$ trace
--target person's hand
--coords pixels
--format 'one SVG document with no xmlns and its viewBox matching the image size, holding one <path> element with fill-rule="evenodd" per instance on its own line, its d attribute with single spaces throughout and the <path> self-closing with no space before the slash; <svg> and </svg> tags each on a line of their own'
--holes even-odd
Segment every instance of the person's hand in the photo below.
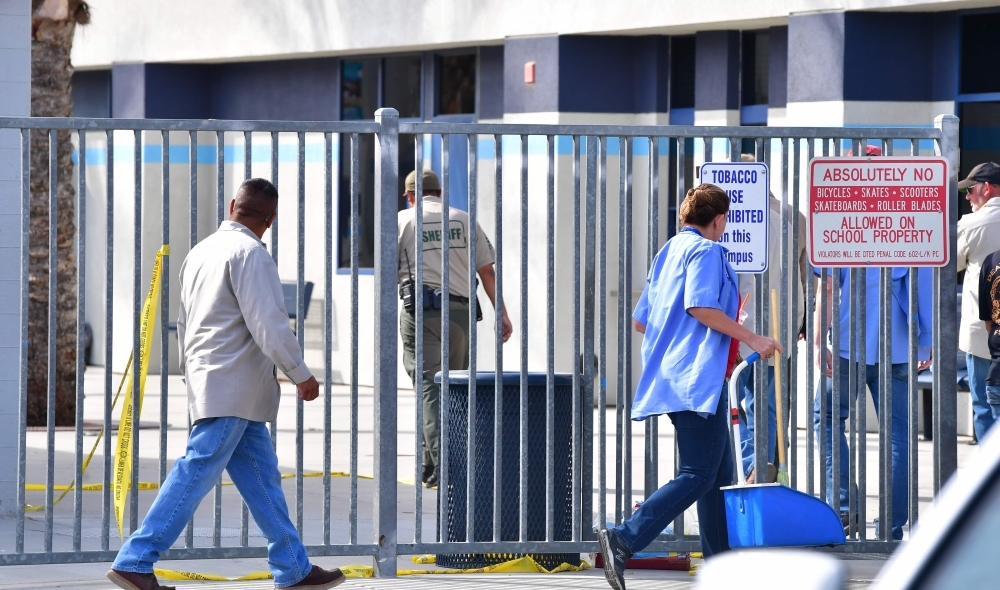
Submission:
<svg viewBox="0 0 1000 590">
<path fill-rule="evenodd" d="M 815 356 L 817 364 L 821 371 L 823 371 L 828 378 L 832 378 L 832 353 L 826 346 L 817 346 Z"/>
<path fill-rule="evenodd" d="M 511 336 L 513 331 L 512 324 L 507 313 L 506 309 L 503 309 L 501 318 L 502 328 L 502 340 L 505 344 Z"/>
<path fill-rule="evenodd" d="M 309 379 L 296 385 L 298 392 L 298 397 L 304 401 L 311 401 L 316 399 L 319 394 L 319 386 L 315 377 L 310 377 Z"/>
<path fill-rule="evenodd" d="M 931 367 L 933 360 L 933 356 L 931 352 L 931 356 L 927 360 L 923 361 L 919 361 L 917 369 L 918 373 L 923 371 Z"/>
<path fill-rule="evenodd" d="M 769 358 L 776 352 L 781 353 L 783 352 L 783 348 L 778 341 L 770 337 L 759 335 L 755 335 L 755 338 L 751 341 L 747 343 L 753 350 L 760 354 L 762 358 Z"/>
</svg>

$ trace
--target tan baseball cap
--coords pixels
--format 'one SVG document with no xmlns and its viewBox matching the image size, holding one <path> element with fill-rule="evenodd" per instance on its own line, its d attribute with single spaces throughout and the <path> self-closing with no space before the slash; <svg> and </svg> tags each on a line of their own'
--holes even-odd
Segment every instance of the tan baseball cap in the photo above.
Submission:
<svg viewBox="0 0 1000 590">
<path fill-rule="evenodd" d="M 438 176 L 431 169 L 424 169 L 422 176 L 422 189 L 425 191 L 441 191 L 441 186 Z M 412 192 L 416 192 L 416 169 L 406 176 L 404 185 L 406 191 Z"/>
</svg>

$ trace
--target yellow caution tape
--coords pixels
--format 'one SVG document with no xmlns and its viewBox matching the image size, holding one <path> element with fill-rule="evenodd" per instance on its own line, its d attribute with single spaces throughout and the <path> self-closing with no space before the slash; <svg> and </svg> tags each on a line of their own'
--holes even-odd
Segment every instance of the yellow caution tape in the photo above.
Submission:
<svg viewBox="0 0 1000 590">
<path fill-rule="evenodd" d="M 581 560 L 581 566 L 574 566 L 564 563 L 551 570 L 546 569 L 529 556 L 482 568 L 460 570 L 456 569 L 428 570 L 398 570 L 396 575 L 469 574 L 498 573 L 554 573 L 582 571 L 591 567 L 587 561 Z M 155 568 L 154 573 L 158 578 L 175 581 L 220 581 L 224 582 L 268 580 L 274 578 L 270 572 L 260 571 L 237 577 L 233 577 Z M 361 565 L 338 566 L 346 578 L 371 578 L 375 574 L 372 567 Z M 434 555 L 413 556 L 414 563 L 434 563 Z"/>
<path fill-rule="evenodd" d="M 129 491 L 132 465 L 133 419 L 133 380 L 128 380 L 125 399 L 123 401 L 116 446 L 113 482 L 113 498 L 116 521 L 121 539 L 125 539 L 122 526 L 126 499 Z M 138 381 L 139 388 L 138 397 L 138 406 L 135 410 L 134 418 L 138 423 L 141 411 L 156 318 L 155 312 L 159 296 L 162 265 L 162 257 L 169 254 L 169 245 L 163 245 L 156 254 L 149 291 L 143 305 L 139 329 L 139 358 L 137 364 L 139 368 Z"/>
<path fill-rule="evenodd" d="M 703 559 L 703 552 L 692 552 L 688 555 L 693 559 Z"/>
<path fill-rule="evenodd" d="M 436 555 L 430 554 L 424 554 L 426 555 L 412 556 L 411 561 L 416 564 L 436 564 Z"/>
<path fill-rule="evenodd" d="M 159 489 L 159 483 L 153 482 L 144 482 L 140 481 L 138 484 L 138 490 L 154 490 Z M 99 491 L 103 490 L 103 484 L 99 483 L 93 484 L 86 484 L 80 487 L 84 491 Z M 45 484 L 25 484 L 25 491 L 45 491 L 47 488 Z M 68 485 L 54 485 L 52 490 L 59 491 L 67 491 L 73 489 L 76 484 L 72 483 Z M 323 472 L 305 472 L 301 475 L 305 478 L 314 478 L 323 476 Z M 352 475 L 348 472 L 330 472 L 330 477 L 349 477 Z M 280 475 L 281 479 L 289 479 L 293 478 L 297 475 L 293 473 L 284 473 Z M 357 478 L 371 480 L 375 478 L 372 475 L 364 474 L 359 474 Z M 398 479 L 399 483 L 412 485 L 412 480 L 402 479 Z M 221 485 L 226 486 L 230 486 L 235 485 L 230 481 L 223 481 Z M 45 507 L 31 507 L 38 510 L 43 510 Z M 84 464 L 86 469 L 86 461 Z M 58 499 L 54 503 L 58 503 Z"/>
</svg>

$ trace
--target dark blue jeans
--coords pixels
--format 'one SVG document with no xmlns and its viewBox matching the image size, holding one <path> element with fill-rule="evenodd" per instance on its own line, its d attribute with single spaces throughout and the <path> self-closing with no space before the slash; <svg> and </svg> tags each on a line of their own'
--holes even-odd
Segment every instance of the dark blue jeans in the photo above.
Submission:
<svg viewBox="0 0 1000 590">
<path fill-rule="evenodd" d="M 908 520 L 907 490 L 908 472 L 908 404 L 907 385 L 908 365 L 904 363 L 892 364 L 891 374 L 892 410 L 891 438 L 892 472 L 892 539 L 902 540 L 902 528 Z M 849 453 L 845 429 L 845 423 L 849 416 L 849 404 L 853 401 L 848 394 L 850 362 L 842 357 L 839 364 L 840 394 L 839 412 L 831 411 L 832 397 L 832 379 L 826 379 L 826 393 L 827 407 L 825 463 L 828 502 L 833 505 L 833 467 L 832 446 L 834 437 L 839 438 L 840 452 L 840 510 L 846 514 L 849 509 Z M 866 365 L 865 374 L 862 378 L 871 392 L 877 413 L 879 406 L 879 365 Z M 817 391 L 814 409 L 814 425 L 818 442 L 820 423 L 819 403 L 822 395 Z M 833 417 L 838 414 L 836 434 L 833 430 Z"/>
<path fill-rule="evenodd" d="M 986 377 L 991 363 L 990 359 L 986 359 L 967 353 L 966 358 L 970 391 L 974 418 L 974 429 L 977 439 L 982 441 L 993 424 L 995 419 L 993 411 L 987 395 Z"/>
<path fill-rule="evenodd" d="M 679 453 L 679 468 L 677 477 L 654 492 L 631 516 L 613 531 L 632 553 L 641 552 L 681 513 L 697 501 L 702 552 L 707 557 L 729 549 L 724 500 L 719 488 L 734 484 L 734 463 L 728 424 L 727 388 L 725 384 L 715 413 L 704 419 L 692 410 L 668 414 L 675 428 Z"/>
</svg>

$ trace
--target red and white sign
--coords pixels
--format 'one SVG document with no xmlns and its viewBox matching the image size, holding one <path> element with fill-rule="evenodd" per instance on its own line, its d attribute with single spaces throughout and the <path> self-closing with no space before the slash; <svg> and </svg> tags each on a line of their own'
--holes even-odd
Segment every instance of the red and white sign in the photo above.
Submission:
<svg viewBox="0 0 1000 590">
<path fill-rule="evenodd" d="M 936 157 L 913 158 L 874 157 L 870 158 L 815 158 L 810 163 L 809 210 L 809 249 L 811 264 L 821 267 L 848 266 L 902 267 L 919 266 L 944 266 L 948 261 L 948 162 Z"/>
</svg>

